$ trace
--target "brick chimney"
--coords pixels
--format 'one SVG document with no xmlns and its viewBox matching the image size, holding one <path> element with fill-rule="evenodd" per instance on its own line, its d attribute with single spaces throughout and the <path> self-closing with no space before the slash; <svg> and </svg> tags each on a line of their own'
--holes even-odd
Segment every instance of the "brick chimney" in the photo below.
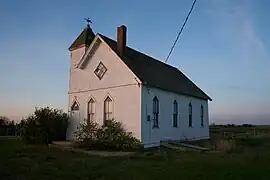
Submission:
<svg viewBox="0 0 270 180">
<path fill-rule="evenodd" d="M 120 56 L 122 57 L 124 55 L 124 51 L 126 46 L 126 33 L 127 29 L 126 26 L 122 25 L 121 26 L 117 28 L 117 49 L 119 53 Z"/>
</svg>

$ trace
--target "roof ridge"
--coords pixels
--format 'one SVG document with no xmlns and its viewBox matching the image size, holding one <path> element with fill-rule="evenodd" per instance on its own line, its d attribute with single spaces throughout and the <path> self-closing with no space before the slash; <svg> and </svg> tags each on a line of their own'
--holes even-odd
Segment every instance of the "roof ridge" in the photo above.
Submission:
<svg viewBox="0 0 270 180">
<path fill-rule="evenodd" d="M 155 58 L 143 52 L 141 52 L 135 49 L 128 46 L 125 47 L 128 48 L 133 51 L 137 51 L 136 52 L 148 57 L 149 58 L 150 58 L 157 61 L 158 62 L 162 64 L 171 68 L 178 69 L 176 70 L 180 71 L 177 67 L 167 64 L 158 59 Z M 113 41 L 117 43 L 117 41 L 116 41 L 111 38 L 104 35 L 100 33 L 97 33 L 100 35 L 106 38 L 108 38 L 108 39 Z"/>
</svg>

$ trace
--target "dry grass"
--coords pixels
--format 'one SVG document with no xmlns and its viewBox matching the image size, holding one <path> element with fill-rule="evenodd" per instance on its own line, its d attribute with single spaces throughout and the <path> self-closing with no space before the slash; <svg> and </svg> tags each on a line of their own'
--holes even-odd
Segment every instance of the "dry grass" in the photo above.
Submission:
<svg viewBox="0 0 270 180">
<path fill-rule="evenodd" d="M 129 157 L 109 157 L 91 156 L 80 153 L 64 152 L 58 149 L 49 148 L 45 146 L 33 146 L 26 145 L 17 140 L 0 140 L 1 145 L 0 152 L 0 174 L 1 180 L 16 179 L 24 180 L 41 179 L 45 180 L 58 179 L 72 180 L 77 179 L 137 179 L 141 180 L 146 179 L 179 179 L 206 180 L 217 179 L 221 180 L 230 179 L 253 179 L 268 180 L 270 176 L 270 148 L 268 147 L 254 149 L 254 151 L 229 153 L 209 153 L 187 152 L 164 151 L 161 149 L 155 149 L 151 152 L 141 152 Z M 221 146 L 225 149 L 230 149 L 230 143 L 224 142 Z"/>
<path fill-rule="evenodd" d="M 215 136 L 211 141 L 200 141 L 201 144 L 206 144 L 215 145 L 220 150 L 215 153 L 181 152 L 169 151 L 162 149 L 153 149 L 149 152 L 139 152 L 134 155 L 126 157 L 109 157 L 91 156 L 80 153 L 64 152 L 58 149 L 49 148 L 44 146 L 29 146 L 18 140 L 0 140 L 1 147 L 0 150 L 0 180 L 10 180 L 14 179 L 27 180 L 44 179 L 42 180 L 60 179 L 68 180 L 81 179 L 108 179 L 112 180 L 121 179 L 137 179 L 141 180 L 148 179 L 181 179 L 204 180 L 219 179 L 217 180 L 251 179 L 269 180 L 270 174 L 270 139 L 267 137 L 237 137 L 234 139 L 223 138 L 219 136 Z M 240 132 L 244 132 L 242 128 Z"/>
<path fill-rule="evenodd" d="M 239 148 L 236 143 L 236 140 L 230 139 L 232 140 L 220 140 L 215 143 L 215 150 L 223 153 L 229 153 L 234 152 L 238 150 L 239 150 Z"/>
</svg>

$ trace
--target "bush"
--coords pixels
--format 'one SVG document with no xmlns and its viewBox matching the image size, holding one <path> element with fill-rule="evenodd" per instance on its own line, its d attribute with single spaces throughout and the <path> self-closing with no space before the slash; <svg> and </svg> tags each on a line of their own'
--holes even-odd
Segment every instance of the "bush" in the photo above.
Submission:
<svg viewBox="0 0 270 180">
<path fill-rule="evenodd" d="M 97 123 L 93 122 L 85 122 L 79 126 L 77 131 L 75 134 L 78 140 L 80 141 L 79 146 L 83 148 L 89 149 L 110 150 L 128 150 L 136 148 L 140 148 L 140 141 L 131 135 L 133 134 L 125 131 L 121 123 L 114 120 L 108 120 L 105 125 L 99 126 Z"/>
<path fill-rule="evenodd" d="M 97 134 L 99 130 L 99 125 L 96 123 L 92 121 L 88 121 L 87 123 L 85 119 L 85 122 L 80 124 L 77 129 L 78 129 L 75 133 L 76 138 L 80 141 L 89 140 L 96 140 L 97 138 Z"/>
<path fill-rule="evenodd" d="M 65 140 L 66 136 L 66 132 L 68 124 L 68 115 L 62 111 L 57 109 L 53 109 L 48 107 L 44 108 L 36 108 L 34 113 L 23 120 L 21 122 L 17 127 L 20 135 L 21 135 L 22 139 L 30 143 L 48 144 L 56 140 Z"/>
</svg>

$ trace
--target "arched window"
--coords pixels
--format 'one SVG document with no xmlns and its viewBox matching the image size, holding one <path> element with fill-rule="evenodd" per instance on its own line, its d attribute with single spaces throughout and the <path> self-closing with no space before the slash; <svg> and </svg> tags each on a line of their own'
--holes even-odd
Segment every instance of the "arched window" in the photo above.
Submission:
<svg viewBox="0 0 270 180">
<path fill-rule="evenodd" d="M 201 107 L 201 127 L 204 127 L 204 109 L 202 104 Z"/>
<path fill-rule="evenodd" d="M 104 123 L 105 125 L 107 120 L 112 120 L 113 116 L 112 118 L 113 113 L 112 106 L 112 101 L 110 97 L 109 96 L 105 99 L 104 104 Z"/>
<path fill-rule="evenodd" d="M 77 102 L 75 100 L 71 107 L 71 111 L 78 111 L 79 110 L 79 106 Z"/>
<path fill-rule="evenodd" d="M 88 121 L 94 121 L 95 109 L 95 100 L 94 102 L 93 98 L 91 98 L 88 103 L 87 108 L 88 106 L 87 111 L 87 117 Z"/>
<path fill-rule="evenodd" d="M 153 100 L 153 128 L 158 128 L 159 126 L 158 118 L 159 112 L 159 101 L 157 97 L 155 96 Z"/>
<path fill-rule="evenodd" d="M 176 100 L 173 102 L 173 127 L 177 127 L 178 125 L 178 104 Z"/>
<path fill-rule="evenodd" d="M 192 105 L 190 101 L 189 106 L 189 127 L 192 127 Z"/>
</svg>

